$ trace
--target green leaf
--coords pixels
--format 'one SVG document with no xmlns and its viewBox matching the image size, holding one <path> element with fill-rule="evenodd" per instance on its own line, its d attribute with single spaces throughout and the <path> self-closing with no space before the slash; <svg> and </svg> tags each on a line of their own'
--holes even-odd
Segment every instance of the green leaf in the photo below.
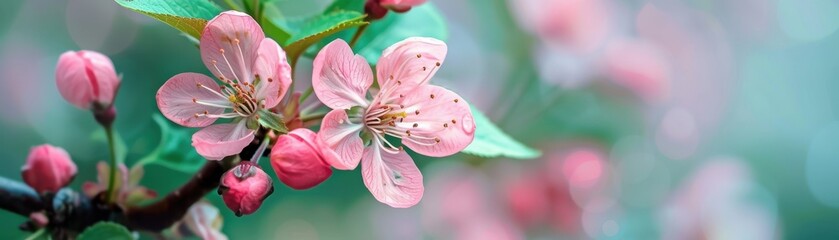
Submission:
<svg viewBox="0 0 839 240">
<path fill-rule="evenodd" d="M 130 232 L 124 226 L 111 222 L 101 222 L 87 228 L 78 236 L 77 240 L 130 240 L 134 238 Z"/>
<path fill-rule="evenodd" d="M 430 37 L 445 40 L 447 37 L 447 29 L 445 21 L 433 4 L 426 3 L 416 7 L 405 13 L 389 12 L 383 19 L 372 22 L 362 34 L 353 48 L 355 52 L 366 58 L 370 64 L 376 64 L 383 50 L 398 42 L 410 37 Z M 347 31 L 340 36 L 345 40 L 349 42 L 355 31 Z M 326 41 L 323 45 L 328 44 Z"/>
<path fill-rule="evenodd" d="M 341 10 L 345 10 L 363 12 L 364 8 L 365 0 L 335 0 L 333 3 L 328 6 L 324 12 L 331 12 Z"/>
<path fill-rule="evenodd" d="M 499 157 L 505 157 L 521 159 L 530 159 L 539 157 L 542 154 L 537 150 L 533 149 L 517 141 L 509 136 L 491 122 L 491 120 L 482 113 L 475 107 L 470 105 L 474 120 L 476 125 L 476 129 L 474 141 L 461 152 L 488 158 Z"/>
<path fill-rule="evenodd" d="M 137 168 L 146 164 L 156 164 L 176 170 L 188 173 L 192 173 L 198 170 L 206 161 L 205 159 L 198 154 L 191 145 L 191 137 L 193 133 L 191 129 L 174 126 L 166 119 L 158 114 L 154 114 L 153 119 L 160 129 L 161 133 L 161 138 L 158 146 L 148 155 L 142 158 L 132 169 Z"/>
<path fill-rule="evenodd" d="M 290 34 L 289 39 L 284 42 L 284 48 L 293 65 L 299 56 L 308 48 L 313 44 L 317 43 L 326 37 L 346 29 L 367 24 L 367 22 L 363 21 L 364 15 L 358 12 L 341 10 L 328 13 L 303 20 L 296 20 L 274 19 L 272 21 L 276 26 L 283 29 Z"/>
<path fill-rule="evenodd" d="M 144 14 L 161 21 L 189 35 L 199 39 L 202 32 L 208 21 L 223 11 L 222 9 L 212 1 L 204 0 L 114 0 L 119 4 L 136 12 Z"/>
<path fill-rule="evenodd" d="M 259 124 L 263 126 L 277 131 L 281 133 L 287 133 L 288 129 L 285 125 L 282 116 L 266 110 L 262 110 L 257 112 L 258 114 L 258 118 Z"/>
</svg>

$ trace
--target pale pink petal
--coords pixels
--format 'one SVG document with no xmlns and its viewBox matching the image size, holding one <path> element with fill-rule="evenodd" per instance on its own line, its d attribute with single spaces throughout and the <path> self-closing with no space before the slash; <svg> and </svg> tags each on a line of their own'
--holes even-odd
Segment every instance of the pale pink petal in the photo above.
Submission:
<svg viewBox="0 0 839 240">
<path fill-rule="evenodd" d="M 196 116 L 196 114 L 219 114 L 223 113 L 225 108 L 215 106 L 229 106 L 230 102 L 225 98 L 217 94 L 220 90 L 219 85 L 212 79 L 204 75 L 196 73 L 181 73 L 170 78 L 158 91 L 156 96 L 158 107 L 164 116 L 174 122 L 183 126 L 190 127 L 202 127 L 207 126 L 215 122 L 216 118 L 210 118 L 203 116 Z M 207 103 L 214 106 L 209 106 L 201 103 Z"/>
<path fill-rule="evenodd" d="M 90 105 L 93 101 L 94 89 L 86 74 L 86 68 L 84 60 L 78 56 L 76 52 L 69 51 L 64 53 L 60 56 L 56 70 L 56 82 L 59 92 L 67 101 L 80 108 L 85 109 L 90 109 Z"/>
<path fill-rule="evenodd" d="M 214 75 L 225 80 L 231 80 L 236 79 L 242 82 L 246 82 L 250 83 L 254 77 L 253 69 L 253 65 L 257 56 L 257 51 L 260 44 L 265 37 L 261 28 L 255 20 L 250 16 L 244 13 L 233 11 L 227 11 L 220 14 L 208 22 L 204 30 L 200 40 L 200 50 L 203 62 Z"/>
<path fill-rule="evenodd" d="M 366 186 L 375 198 L 379 201 L 395 208 L 405 208 L 410 207 L 418 203 L 421 199 L 424 191 L 423 182 L 423 177 L 411 158 L 405 151 L 399 151 L 395 154 L 389 153 L 381 150 L 378 143 L 375 143 L 365 149 L 362 164 L 362 174 L 363 180 Z M 380 141 L 377 137 L 372 141 Z"/>
<path fill-rule="evenodd" d="M 91 182 L 84 182 L 82 186 L 82 191 L 87 197 L 92 198 L 94 197 L 101 192 L 105 190 L 105 187 L 104 187 L 99 184 Z"/>
<path fill-rule="evenodd" d="M 238 123 L 218 124 L 207 127 L 195 133 L 192 138 L 192 144 L 200 155 L 209 160 L 220 160 L 225 157 L 240 153 L 243 149 L 253 141 L 254 137 L 254 130 L 246 128 L 246 121 L 239 121 Z"/>
<path fill-rule="evenodd" d="M 348 109 L 354 106 L 367 106 L 366 93 L 373 81 L 373 76 L 372 71 L 366 60 L 362 56 L 353 54 L 352 50 L 346 42 L 341 39 L 336 39 L 321 50 L 313 61 L 313 68 L 312 85 L 315 93 L 322 103 L 334 109 Z"/>
<path fill-rule="evenodd" d="M 402 139 L 402 144 L 419 153 L 425 155 L 437 157 L 452 155 L 462 150 L 471 143 L 474 137 L 475 126 L 472 114 L 468 103 L 455 93 L 439 86 L 425 85 L 417 88 L 398 102 L 405 107 L 407 115 L 397 126 L 409 130 L 411 134 Z"/>
<path fill-rule="evenodd" d="M 117 90 L 120 80 L 115 71 L 112 61 L 106 56 L 98 52 L 81 50 L 76 53 L 80 55 L 84 58 L 89 66 L 90 72 L 88 73 L 97 86 L 98 94 L 95 98 L 98 102 L 106 104 L 111 103 Z"/>
<path fill-rule="evenodd" d="M 415 37 L 411 37 L 395 44 L 384 50 L 382 56 L 379 60 L 377 66 L 377 80 L 379 85 L 385 94 L 389 96 L 396 96 L 410 92 L 416 87 L 427 83 L 436 72 L 442 64 L 447 53 L 447 45 L 443 42 L 433 38 Z"/>
<path fill-rule="evenodd" d="M 321 150 L 325 161 L 336 169 L 347 170 L 354 169 L 358 164 L 361 158 L 363 149 L 363 143 L 359 134 L 363 127 L 361 123 L 351 123 L 344 109 L 336 109 L 329 112 L 322 120 L 321 128 L 318 134 L 318 139 L 322 141 L 328 147 Z"/>
<path fill-rule="evenodd" d="M 289 88 L 292 81 L 291 76 L 291 68 L 287 61 L 285 52 L 273 39 L 265 38 L 260 44 L 257 57 L 254 66 L 256 75 L 259 75 L 260 81 L 257 85 L 256 98 L 265 100 L 265 108 L 272 108 L 278 104 Z"/>
<path fill-rule="evenodd" d="M 69 51 L 62 54 L 59 59 L 56 69 L 56 84 L 61 95 L 71 103 L 80 108 L 85 109 L 90 109 L 92 103 L 97 102 L 106 105 L 111 104 L 116 90 L 119 84 L 119 79 L 116 74 L 112 63 L 109 58 L 97 52 L 81 50 L 77 52 Z"/>
</svg>

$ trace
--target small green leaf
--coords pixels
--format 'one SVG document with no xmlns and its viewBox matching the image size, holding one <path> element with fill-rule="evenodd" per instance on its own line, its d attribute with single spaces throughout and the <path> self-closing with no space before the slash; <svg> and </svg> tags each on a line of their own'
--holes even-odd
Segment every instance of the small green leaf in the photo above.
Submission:
<svg viewBox="0 0 839 240">
<path fill-rule="evenodd" d="M 282 133 L 287 133 L 288 129 L 285 125 L 282 116 L 266 110 L 258 111 L 258 118 L 259 124 L 264 127 L 269 128 Z"/>
<path fill-rule="evenodd" d="M 383 19 L 372 22 L 362 34 L 353 48 L 360 55 L 365 57 L 369 63 L 375 65 L 380 57 L 383 50 L 398 42 L 410 37 L 433 37 L 441 40 L 445 40 L 447 36 L 447 29 L 445 21 L 433 4 L 426 3 L 416 7 L 405 13 L 390 12 Z M 351 38 L 355 31 L 346 31 L 340 36 L 348 42 Z M 328 44 L 328 42 L 322 44 Z"/>
<path fill-rule="evenodd" d="M 367 24 L 367 22 L 363 21 L 364 15 L 358 12 L 341 10 L 328 13 L 303 20 L 295 20 L 275 19 L 271 22 L 291 35 L 284 43 L 284 48 L 292 63 L 295 63 L 297 58 L 308 48 L 313 44 L 317 43 L 326 37 L 343 30 L 350 28 Z"/>
<path fill-rule="evenodd" d="M 205 159 L 198 154 L 191 145 L 191 137 L 193 133 L 190 129 L 174 126 L 166 119 L 158 114 L 154 114 L 153 119 L 160 129 L 161 133 L 161 137 L 158 147 L 148 155 L 139 160 L 132 169 L 137 168 L 146 164 L 156 164 L 176 170 L 188 173 L 192 173 L 198 170 L 206 161 Z"/>
<path fill-rule="evenodd" d="M 130 240 L 134 238 L 130 232 L 124 226 L 111 222 L 101 222 L 87 228 L 78 236 L 77 240 Z"/>
<path fill-rule="evenodd" d="M 530 159 L 539 157 L 542 154 L 537 150 L 533 149 L 513 139 L 492 123 L 490 119 L 473 106 L 470 106 L 476 126 L 476 129 L 474 141 L 461 152 L 488 158 L 497 157 L 505 157 L 521 159 Z"/>
<path fill-rule="evenodd" d="M 204 28 L 208 21 L 223 11 L 222 9 L 212 1 L 202 0 L 114 0 L 119 4 L 136 12 L 144 14 L 161 21 L 181 31 L 199 39 Z"/>
</svg>

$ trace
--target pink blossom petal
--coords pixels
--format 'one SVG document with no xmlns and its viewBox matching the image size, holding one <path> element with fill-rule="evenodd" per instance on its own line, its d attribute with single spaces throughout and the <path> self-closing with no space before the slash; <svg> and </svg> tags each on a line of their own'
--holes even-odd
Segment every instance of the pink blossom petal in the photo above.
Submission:
<svg viewBox="0 0 839 240">
<path fill-rule="evenodd" d="M 381 6 L 392 9 L 399 12 L 403 12 L 411 9 L 411 7 L 417 6 L 421 4 L 425 3 L 425 0 L 381 0 L 380 3 Z"/>
<path fill-rule="evenodd" d="M 255 73 L 260 76 L 260 81 L 257 85 L 256 99 L 265 99 L 265 108 L 272 108 L 278 104 L 289 88 L 292 81 L 291 76 L 291 68 L 287 61 L 285 52 L 275 41 L 269 38 L 265 38 L 261 43 L 258 50 L 258 55 L 255 64 Z"/>
<path fill-rule="evenodd" d="M 399 151 L 395 154 L 390 153 L 380 150 L 379 144 L 375 143 L 365 149 L 362 164 L 362 172 L 363 180 L 366 186 L 377 200 L 390 206 L 396 208 L 405 208 L 410 207 L 418 203 L 421 199 L 424 191 L 423 182 L 423 177 L 411 158 L 405 151 Z M 376 138 L 372 141 L 381 141 Z"/>
<path fill-rule="evenodd" d="M 321 150 L 325 161 L 336 169 L 347 170 L 355 169 L 361 159 L 363 148 L 363 142 L 359 135 L 363 125 L 360 123 L 351 123 L 344 109 L 336 109 L 329 112 L 323 119 L 320 130 L 318 134 L 318 139 L 322 141 L 328 147 Z"/>
<path fill-rule="evenodd" d="M 315 93 L 322 103 L 334 109 L 348 109 L 354 106 L 367 106 L 366 93 L 373 81 L 372 71 L 366 60 L 361 55 L 354 55 L 349 45 L 341 39 L 336 39 L 321 50 L 313 61 L 313 69 L 312 84 Z"/>
<path fill-rule="evenodd" d="M 410 92 L 416 87 L 425 84 L 436 72 L 443 62 L 447 52 L 447 45 L 443 42 L 434 38 L 412 37 L 395 44 L 384 50 L 382 56 L 379 60 L 377 65 L 378 83 L 386 94 L 390 96 L 396 96 Z"/>
<path fill-rule="evenodd" d="M 400 100 L 399 104 L 405 106 L 407 116 L 397 125 L 410 130 L 410 135 L 403 138 L 402 144 L 419 153 L 425 155 L 437 157 L 452 155 L 462 150 L 471 143 L 474 138 L 475 125 L 471 111 L 468 103 L 455 93 L 439 86 L 428 85 L 417 88 Z"/>
<path fill-rule="evenodd" d="M 82 190 L 84 194 L 90 198 L 94 197 L 101 192 L 105 190 L 106 189 L 102 186 L 96 183 L 92 182 L 84 182 L 82 186 Z"/>
<path fill-rule="evenodd" d="M 224 108 L 216 106 L 229 106 L 231 102 L 212 91 L 220 92 L 220 88 L 218 84 L 210 78 L 204 75 L 196 73 L 181 73 L 170 78 L 158 91 L 156 96 L 158 107 L 164 116 L 174 122 L 183 126 L 190 127 L 202 127 L 207 126 L 215 122 L 216 118 L 210 118 L 203 116 L 196 116 L 196 114 L 220 114 L 224 112 Z M 207 88 L 212 89 L 213 91 L 208 90 Z M 209 104 L 214 106 L 204 105 Z"/>
<path fill-rule="evenodd" d="M 94 101 L 104 104 L 111 104 L 120 81 L 115 72 L 112 62 L 108 57 L 97 52 L 81 50 L 77 52 L 69 51 L 64 53 L 60 56 L 56 70 L 56 84 L 61 95 L 70 102 L 80 108 L 84 109 L 88 109 Z"/>
<path fill-rule="evenodd" d="M 220 160 L 225 157 L 240 153 L 244 148 L 254 140 L 254 130 L 246 128 L 246 121 L 239 121 L 238 123 L 218 124 L 207 127 L 195 133 L 192 138 L 192 144 L 200 155 L 209 160 Z"/>
<path fill-rule="evenodd" d="M 608 45 L 604 54 L 604 65 L 608 73 L 616 83 L 628 88 L 644 99 L 650 101 L 663 99 L 667 94 L 669 70 L 668 62 L 659 48 L 651 43 L 641 40 L 628 40 L 619 40 L 612 42 Z"/>
<path fill-rule="evenodd" d="M 252 82 L 254 76 L 252 71 L 257 55 L 258 48 L 265 37 L 261 28 L 255 20 L 250 16 L 244 13 L 233 11 L 227 11 L 220 14 L 208 22 L 204 30 L 200 40 L 200 49 L 203 62 L 211 72 L 221 79 L 227 80 L 231 80 L 235 79 L 241 82 Z"/>
</svg>

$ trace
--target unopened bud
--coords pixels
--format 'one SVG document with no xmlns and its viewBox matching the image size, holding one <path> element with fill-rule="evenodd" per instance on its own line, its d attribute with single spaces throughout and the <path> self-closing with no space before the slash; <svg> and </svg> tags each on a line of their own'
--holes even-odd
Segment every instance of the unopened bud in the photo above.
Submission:
<svg viewBox="0 0 839 240">
<path fill-rule="evenodd" d="M 258 165 L 248 161 L 243 161 L 238 165 L 225 173 L 221 179 L 221 184 L 218 191 L 226 205 L 230 209 L 238 216 L 247 215 L 255 212 L 261 205 L 264 199 L 268 197 L 273 191 L 272 180 Z"/>
<path fill-rule="evenodd" d="M 67 152 L 61 148 L 52 146 L 48 144 L 44 144 L 31 149 L 25 164 L 22 168 L 22 176 L 24 181 L 38 193 L 50 192 L 54 193 L 71 182 L 77 172 L 77 168 Z"/>
<path fill-rule="evenodd" d="M 60 57 L 56 69 L 56 84 L 60 93 L 64 99 L 79 108 L 84 109 L 92 109 L 94 105 L 107 106 L 112 105 L 113 100 L 119 85 L 120 80 L 115 71 L 111 60 L 106 56 L 100 53 L 92 51 L 82 50 L 77 52 L 71 51 L 65 52 Z"/>
<path fill-rule="evenodd" d="M 317 138 L 317 134 L 310 130 L 305 128 L 300 128 L 287 133 L 289 134 L 279 136 L 276 143 L 271 151 L 270 160 L 273 168 L 281 181 L 290 187 L 298 190 L 311 188 L 321 183 L 331 176 L 332 171 L 325 160 L 320 150 L 326 145 L 321 143 Z"/>
</svg>

